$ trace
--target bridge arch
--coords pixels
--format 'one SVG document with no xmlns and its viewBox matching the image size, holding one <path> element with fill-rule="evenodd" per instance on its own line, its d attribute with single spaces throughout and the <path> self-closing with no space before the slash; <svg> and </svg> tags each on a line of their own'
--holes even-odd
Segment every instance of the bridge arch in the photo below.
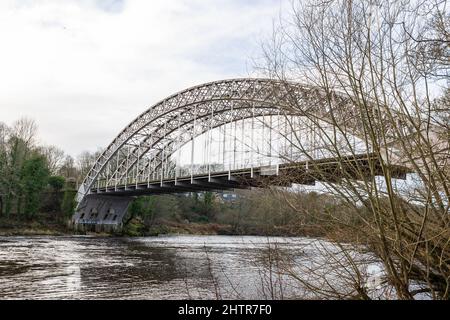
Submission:
<svg viewBox="0 0 450 320">
<path fill-rule="evenodd" d="M 77 193 L 77 203 L 80 204 L 98 180 L 101 174 L 116 155 L 120 153 L 127 153 L 126 157 L 122 157 L 120 163 L 116 163 L 114 172 L 108 179 L 119 179 L 126 173 L 146 154 L 150 152 L 156 153 L 151 156 L 155 159 L 159 159 L 163 149 L 174 144 L 174 139 L 170 140 L 170 135 L 181 127 L 187 132 L 191 130 L 194 122 L 198 121 L 198 127 L 191 137 L 195 137 L 205 132 L 209 126 L 214 128 L 229 122 L 256 116 L 296 113 L 314 114 L 325 121 L 329 118 L 330 106 L 324 103 L 325 93 L 314 87 L 307 86 L 297 83 L 264 79 L 234 79 L 211 82 L 190 88 L 175 94 L 155 104 L 140 115 L 124 128 L 99 157 L 94 165 L 85 178 Z M 337 95 L 333 98 L 337 104 L 350 106 L 350 101 Z M 342 119 L 355 118 L 349 106 L 347 114 L 339 114 Z M 211 117 L 212 122 L 206 121 Z"/>
</svg>

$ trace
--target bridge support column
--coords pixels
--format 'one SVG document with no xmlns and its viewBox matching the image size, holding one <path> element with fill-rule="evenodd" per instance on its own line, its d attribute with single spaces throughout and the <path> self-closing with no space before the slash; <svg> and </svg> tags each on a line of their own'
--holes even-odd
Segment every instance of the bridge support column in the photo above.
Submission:
<svg viewBox="0 0 450 320">
<path fill-rule="evenodd" d="M 121 231 L 123 220 L 127 213 L 130 202 L 134 199 L 130 196 L 117 196 L 97 195 L 88 195 L 79 206 L 72 219 L 72 225 L 75 230 L 101 232 L 110 232 Z"/>
</svg>

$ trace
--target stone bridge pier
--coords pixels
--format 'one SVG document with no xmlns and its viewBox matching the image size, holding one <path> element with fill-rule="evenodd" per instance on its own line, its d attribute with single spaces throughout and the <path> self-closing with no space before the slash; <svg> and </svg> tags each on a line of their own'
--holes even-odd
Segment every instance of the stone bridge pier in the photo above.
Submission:
<svg viewBox="0 0 450 320">
<path fill-rule="evenodd" d="M 85 198 L 78 208 L 72 219 L 72 226 L 75 230 L 82 231 L 105 232 L 113 232 L 120 231 L 123 226 L 123 220 L 127 213 L 129 205 L 134 197 L 130 196 L 101 196 L 92 194 L 85 197 Z"/>
</svg>

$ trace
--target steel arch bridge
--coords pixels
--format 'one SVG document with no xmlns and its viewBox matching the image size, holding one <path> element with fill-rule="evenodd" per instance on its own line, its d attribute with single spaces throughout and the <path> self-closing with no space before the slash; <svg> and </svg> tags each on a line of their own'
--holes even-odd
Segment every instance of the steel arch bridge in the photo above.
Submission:
<svg viewBox="0 0 450 320">
<path fill-rule="evenodd" d="M 336 161 L 324 154 L 317 154 L 314 124 L 304 128 L 302 134 L 318 159 L 303 158 L 293 146 L 293 140 L 300 135 L 301 125 L 297 118 L 303 115 L 312 115 L 325 123 L 345 123 L 349 133 L 357 135 L 360 125 L 351 101 L 336 93 L 332 98 L 333 105 L 326 104 L 325 93 L 317 88 L 290 82 L 265 79 L 252 79 L 247 78 L 216 81 L 193 87 L 170 96 L 152 106 L 124 128 L 99 157 L 77 192 L 77 208 L 72 221 L 76 225 L 115 226 L 120 225 L 130 202 L 135 195 L 244 188 L 277 184 L 288 185 L 292 183 L 311 184 L 320 179 L 304 174 L 313 161 L 315 165 L 330 166 L 330 175 L 327 179 L 336 178 Z M 348 161 L 371 161 L 368 151 L 349 157 Z M 331 108 L 339 107 L 340 113 L 332 115 Z M 282 182 L 274 177 L 285 176 Z"/>
</svg>

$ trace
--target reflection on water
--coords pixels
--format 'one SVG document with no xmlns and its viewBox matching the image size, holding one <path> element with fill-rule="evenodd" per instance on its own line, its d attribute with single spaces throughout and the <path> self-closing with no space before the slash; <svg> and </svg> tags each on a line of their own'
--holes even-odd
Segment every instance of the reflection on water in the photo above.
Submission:
<svg viewBox="0 0 450 320">
<path fill-rule="evenodd" d="M 66 281 L 67 291 L 71 292 L 74 291 L 79 291 L 81 287 L 81 276 L 80 267 L 77 265 L 70 265 L 66 267 L 66 270 L 67 276 Z"/>
<path fill-rule="evenodd" d="M 222 236 L 178 236 L 135 238 L 103 238 L 84 236 L 72 236 L 70 237 L 0 237 L 0 298 L 19 299 L 200 299 L 215 298 L 218 290 L 222 298 L 260 299 L 265 297 L 264 292 L 259 255 L 267 246 L 268 241 L 289 252 L 303 254 L 305 246 L 310 240 L 302 238 L 282 238 Z"/>
</svg>

